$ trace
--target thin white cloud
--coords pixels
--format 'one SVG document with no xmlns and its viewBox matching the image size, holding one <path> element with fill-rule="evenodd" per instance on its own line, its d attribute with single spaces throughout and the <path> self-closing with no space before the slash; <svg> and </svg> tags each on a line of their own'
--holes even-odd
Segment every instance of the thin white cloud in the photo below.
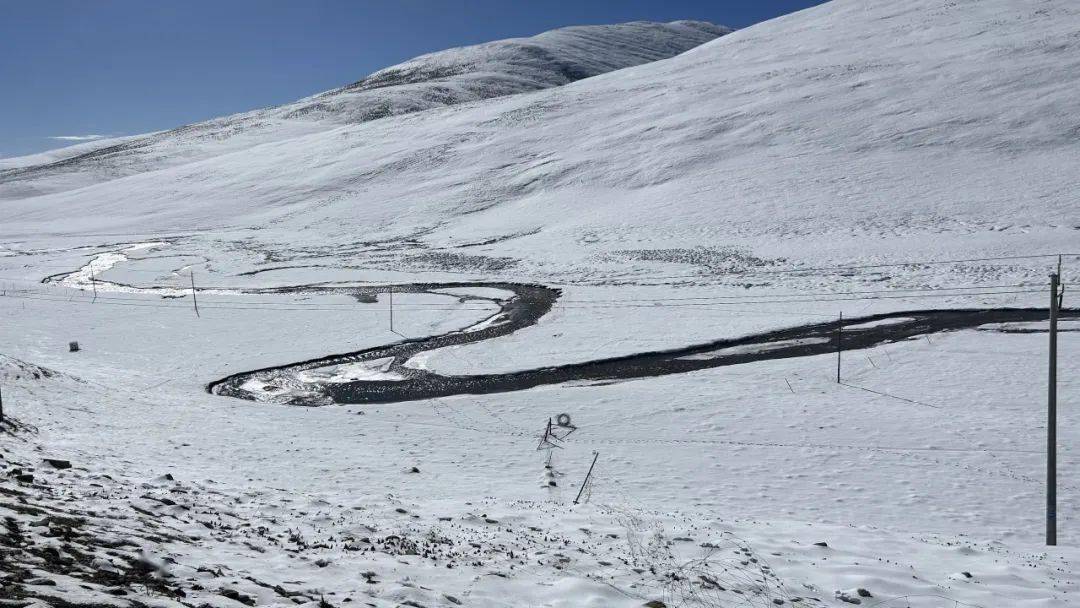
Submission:
<svg viewBox="0 0 1080 608">
<path fill-rule="evenodd" d="M 109 136 L 98 134 L 88 134 L 86 135 L 74 135 L 52 136 L 49 139 L 65 141 L 91 141 L 105 138 Z"/>
</svg>

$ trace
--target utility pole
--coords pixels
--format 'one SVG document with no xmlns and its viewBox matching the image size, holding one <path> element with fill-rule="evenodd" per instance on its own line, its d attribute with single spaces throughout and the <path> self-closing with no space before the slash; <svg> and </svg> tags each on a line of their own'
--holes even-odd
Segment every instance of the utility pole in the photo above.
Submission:
<svg viewBox="0 0 1080 608">
<path fill-rule="evenodd" d="M 198 308 L 197 303 L 196 290 L 194 282 L 193 270 L 191 270 L 190 273 L 191 286 L 193 301 L 194 310 L 197 316 L 197 317 L 201 317 Z"/>
<path fill-rule="evenodd" d="M 393 320 L 393 285 L 389 285 L 389 317 L 390 331 L 394 334 Z"/>
<path fill-rule="evenodd" d="M 842 340 L 842 333 L 843 321 L 842 310 L 840 313 L 837 329 L 837 371 L 836 382 L 841 384 L 841 362 Z"/>
<path fill-rule="evenodd" d="M 90 265 L 91 278 L 93 291 L 93 298 L 92 303 L 96 302 L 97 295 L 96 284 L 96 278 L 92 266 L 92 261 Z"/>
<path fill-rule="evenodd" d="M 578 504 L 582 494 L 586 487 L 589 482 L 590 477 L 598 457 L 598 452 L 594 452 L 594 458 L 585 478 L 580 488 L 578 493 L 573 502 L 573 504 Z"/>
<path fill-rule="evenodd" d="M 1047 465 L 1046 544 L 1051 547 L 1057 544 L 1057 524 L 1056 519 L 1057 509 L 1056 464 L 1057 442 L 1056 438 L 1057 430 L 1057 321 L 1059 304 L 1060 258 L 1058 271 L 1050 275 L 1051 293 L 1049 324 L 1049 359 L 1048 384 Z"/>
<path fill-rule="evenodd" d="M 0 423 L 1 425 L 4 421 L 3 402 L 2 395 L 2 387 L 0 387 Z"/>
</svg>

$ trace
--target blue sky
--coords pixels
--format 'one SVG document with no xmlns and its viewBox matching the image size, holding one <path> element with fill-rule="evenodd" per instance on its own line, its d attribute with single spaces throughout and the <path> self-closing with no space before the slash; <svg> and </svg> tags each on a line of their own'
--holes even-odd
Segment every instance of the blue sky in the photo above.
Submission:
<svg viewBox="0 0 1080 608">
<path fill-rule="evenodd" d="M 0 158 L 26 154 L 73 143 L 73 137 L 132 134 L 164 129 L 235 112 L 282 103 L 357 80 L 375 70 L 426 52 L 510 37 L 531 35 L 560 26 L 640 20 L 701 19 L 738 28 L 820 3 L 816 0 L 557 0 L 532 1 L 492 0 L 113 0 L 0 0 Z"/>
</svg>

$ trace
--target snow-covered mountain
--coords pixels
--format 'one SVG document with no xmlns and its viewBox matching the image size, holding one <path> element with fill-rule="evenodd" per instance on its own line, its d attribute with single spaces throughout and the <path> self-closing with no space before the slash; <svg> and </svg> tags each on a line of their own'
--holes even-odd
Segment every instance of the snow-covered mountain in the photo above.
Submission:
<svg viewBox="0 0 1080 608">
<path fill-rule="evenodd" d="M 77 187 L 223 154 L 267 142 L 278 141 L 325 130 L 337 125 L 361 123 L 385 117 L 558 86 L 614 70 L 671 57 L 731 31 L 724 27 L 697 21 L 679 21 L 668 23 L 646 22 L 560 28 L 527 38 L 517 38 L 426 54 L 371 74 L 355 83 L 285 105 L 242 113 L 157 133 L 98 142 L 28 157 L 0 160 L 0 198 L 22 197 Z"/>
<path fill-rule="evenodd" d="M 352 242 L 358 233 L 380 238 L 421 237 L 427 247 L 445 248 L 492 240 L 487 255 L 530 260 L 541 266 L 581 259 L 590 268 L 598 255 L 646 257 L 674 248 L 736 246 L 766 257 L 875 257 L 907 249 L 914 238 L 935 255 L 1063 249 L 1076 240 L 1074 199 L 1080 150 L 1076 144 L 1080 81 L 1080 6 L 1067 0 L 1050 0 L 1034 6 L 1008 0 L 944 1 L 838 0 L 721 37 L 680 55 L 543 90 L 328 128 L 323 123 L 284 119 L 297 108 L 223 119 L 168 135 L 213 143 L 179 146 L 153 136 L 137 161 L 117 161 L 106 148 L 69 163 L 74 173 L 22 169 L 0 177 L 6 196 L 4 230 L 27 235 L 47 225 L 50 231 L 186 230 L 223 225 L 261 229 L 257 240 Z M 311 111 L 368 107 L 348 100 L 383 90 L 369 88 L 395 70 L 300 104 Z M 724 31 L 703 26 L 678 25 L 677 32 L 697 32 L 695 41 Z M 79 189 L 34 197 L 113 174 L 123 177 Z M 206 159 L 205 146 L 235 151 Z M 262 125 L 249 140 L 247 121 Z M 145 162 L 145 172 L 132 176 L 136 163 Z"/>
</svg>

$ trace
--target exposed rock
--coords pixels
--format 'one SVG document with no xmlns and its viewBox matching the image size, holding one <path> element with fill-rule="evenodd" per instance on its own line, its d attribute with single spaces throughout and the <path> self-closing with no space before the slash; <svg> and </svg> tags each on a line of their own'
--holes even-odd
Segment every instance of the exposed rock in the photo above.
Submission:
<svg viewBox="0 0 1080 608">
<path fill-rule="evenodd" d="M 245 594 L 239 592 L 234 589 L 224 588 L 218 592 L 222 596 L 239 602 L 249 606 L 255 606 L 255 599 Z"/>
</svg>

